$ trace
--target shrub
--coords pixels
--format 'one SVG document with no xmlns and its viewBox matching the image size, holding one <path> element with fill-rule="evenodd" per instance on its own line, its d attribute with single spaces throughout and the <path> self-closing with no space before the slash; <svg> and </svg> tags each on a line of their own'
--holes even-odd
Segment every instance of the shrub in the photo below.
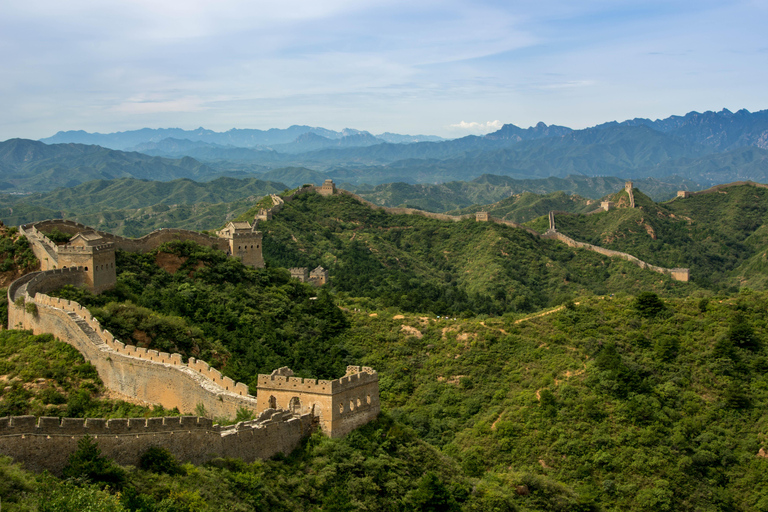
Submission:
<svg viewBox="0 0 768 512">
<path fill-rule="evenodd" d="M 33 302 L 28 302 L 30 303 L 26 303 L 25 307 L 24 307 L 26 312 L 36 317 L 38 312 L 36 304 Z"/>
<path fill-rule="evenodd" d="M 660 299 L 658 295 L 652 292 L 643 292 L 638 294 L 633 304 L 635 309 L 637 310 L 640 315 L 646 318 L 654 318 L 666 310 L 664 302 Z"/>
<path fill-rule="evenodd" d="M 124 470 L 111 460 L 101 455 L 101 451 L 94 439 L 89 436 L 85 436 L 79 440 L 77 450 L 70 455 L 68 462 L 63 471 L 63 476 L 67 478 L 83 479 L 90 482 L 108 485 L 114 488 L 121 487 L 126 477 Z"/>
<path fill-rule="evenodd" d="M 141 469 L 155 473 L 161 473 L 171 475 L 183 474 L 184 470 L 169 450 L 165 448 L 157 446 L 151 446 L 140 456 L 138 466 Z"/>
</svg>

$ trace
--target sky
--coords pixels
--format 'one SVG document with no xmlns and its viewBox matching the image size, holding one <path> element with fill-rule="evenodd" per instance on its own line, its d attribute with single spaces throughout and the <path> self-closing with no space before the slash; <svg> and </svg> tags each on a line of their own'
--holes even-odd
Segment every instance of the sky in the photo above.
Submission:
<svg viewBox="0 0 768 512">
<path fill-rule="evenodd" d="M 297 124 L 340 130 L 347 127 L 378 133 L 429 134 L 452 137 L 493 132 L 507 122 L 526 128 L 539 122 L 582 128 L 608 121 L 644 117 L 655 119 L 697 111 L 746 108 L 751 111 L 768 109 L 768 0 L 719 1 L 633 0 L 402 0 L 98 0 L 0 0 L 0 140 L 17 137 L 39 139 L 65 129 L 107 133 L 146 127 L 225 130 L 233 128 L 283 128 Z"/>
</svg>

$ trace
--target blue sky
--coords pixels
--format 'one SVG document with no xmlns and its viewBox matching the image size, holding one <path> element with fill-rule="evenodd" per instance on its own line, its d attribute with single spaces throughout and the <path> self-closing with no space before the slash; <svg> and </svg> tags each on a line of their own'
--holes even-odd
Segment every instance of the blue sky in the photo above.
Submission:
<svg viewBox="0 0 768 512">
<path fill-rule="evenodd" d="M 29 0 L 0 0 L 0 141 L 11 137 L 42 138 L 67 129 L 107 132 L 153 127 L 207 128 L 212 129 L 286 127 L 293 124 L 417 134 L 434 134 L 450 137 L 492 131 L 507 122 L 526 127 L 539 121 L 579 128 L 603 122 L 638 117 L 658 118 L 694 111 L 747 108 L 752 111 L 768 109 L 768 1 L 545 0 L 499 1 L 224 0 L 213 2 L 197 0 Z"/>
</svg>

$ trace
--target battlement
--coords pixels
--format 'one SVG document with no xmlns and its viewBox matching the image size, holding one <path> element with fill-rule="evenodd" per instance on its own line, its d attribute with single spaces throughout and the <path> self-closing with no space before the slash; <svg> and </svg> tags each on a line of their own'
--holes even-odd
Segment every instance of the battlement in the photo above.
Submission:
<svg viewBox="0 0 768 512">
<path fill-rule="evenodd" d="M 265 388 L 263 389 L 272 388 L 283 389 L 305 393 L 333 394 L 333 383 L 338 381 L 323 380 L 277 375 L 268 375 L 260 374 L 258 377 L 258 389 Z"/>
<path fill-rule="evenodd" d="M 36 333 L 49 332 L 78 349 L 96 368 L 106 387 L 125 396 L 153 403 L 158 403 L 169 409 L 176 407 L 183 412 L 191 412 L 201 403 L 212 415 L 233 417 L 242 408 L 257 410 L 257 399 L 249 394 L 249 387 L 221 374 L 206 363 L 192 358 L 185 364 L 180 354 L 163 352 L 124 344 L 102 327 L 89 311 L 77 302 L 48 296 L 45 292 L 69 284 L 76 284 L 84 279 L 84 272 L 80 269 L 69 268 L 40 272 L 24 277 L 11 285 L 8 296 L 11 303 L 22 296 L 26 302 L 33 302 L 38 306 L 34 313 L 14 304 L 9 310 L 9 321 L 11 326 L 29 329 Z"/>
<path fill-rule="evenodd" d="M 236 239 L 240 238 L 245 239 L 253 239 L 262 237 L 262 233 L 259 231 L 250 231 L 246 232 L 235 232 L 229 236 Z"/>
<path fill-rule="evenodd" d="M 67 462 L 69 455 L 77 449 L 78 440 L 89 435 L 98 445 L 104 455 L 123 465 L 137 465 L 141 454 L 154 445 L 166 448 L 180 461 L 201 464 L 217 457 L 237 457 L 249 462 L 270 457 L 278 453 L 287 454 L 298 446 L 301 440 L 313 430 L 313 419 L 310 414 L 294 415 L 286 411 L 267 410 L 256 419 L 227 426 L 214 425 L 211 419 L 194 416 L 107 419 L 99 418 L 69 418 L 22 416 L 0 418 L 0 454 L 10 456 L 32 470 L 38 471 L 45 470 L 60 474 Z"/>
<path fill-rule="evenodd" d="M 171 417 L 115 419 L 91 418 L 71 418 L 20 416 L 0 418 L 0 436 L 16 434 L 33 435 L 113 435 L 126 434 L 137 435 L 162 432 L 172 432 L 182 430 L 203 429 L 218 432 L 223 429 L 218 425 L 214 425 L 212 420 L 207 418 L 194 416 L 179 416 Z"/>
<path fill-rule="evenodd" d="M 67 244 L 66 245 L 58 246 L 57 251 L 61 254 L 68 252 L 89 253 L 93 253 L 105 250 L 114 249 L 114 244 L 110 243 L 103 244 L 96 245 L 90 246 L 75 246 Z"/>
</svg>

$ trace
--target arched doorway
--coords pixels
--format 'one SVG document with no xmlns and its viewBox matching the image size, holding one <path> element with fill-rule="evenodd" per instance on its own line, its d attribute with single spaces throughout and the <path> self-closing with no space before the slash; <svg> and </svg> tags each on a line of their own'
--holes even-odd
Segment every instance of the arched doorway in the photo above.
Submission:
<svg viewBox="0 0 768 512">
<path fill-rule="evenodd" d="M 290 399 L 288 410 L 295 414 L 300 414 L 301 412 L 301 402 L 299 398 L 298 397 L 294 397 Z"/>
<path fill-rule="evenodd" d="M 270 396 L 268 402 L 268 407 L 272 409 L 277 409 L 277 402 L 275 397 L 274 396 Z"/>
</svg>

